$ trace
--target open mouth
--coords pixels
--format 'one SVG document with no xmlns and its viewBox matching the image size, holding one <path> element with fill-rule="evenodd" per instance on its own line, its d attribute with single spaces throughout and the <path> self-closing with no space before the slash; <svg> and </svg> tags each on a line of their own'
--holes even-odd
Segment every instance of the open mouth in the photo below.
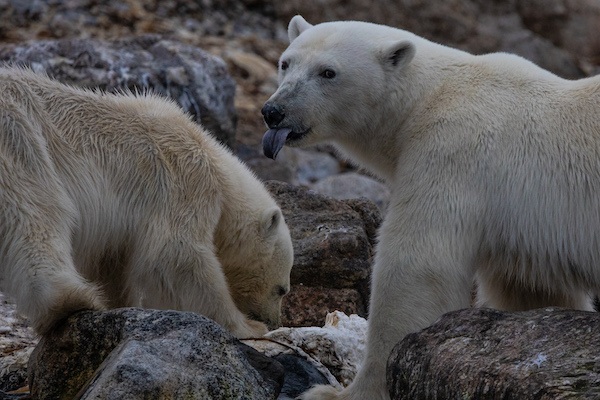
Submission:
<svg viewBox="0 0 600 400">
<path fill-rule="evenodd" d="M 301 139 L 308 133 L 310 129 L 300 132 L 294 132 L 290 127 L 284 127 L 282 128 L 273 128 L 268 130 L 264 135 L 262 141 L 264 155 L 272 159 L 275 159 L 277 155 L 286 143 L 290 143 Z"/>
</svg>

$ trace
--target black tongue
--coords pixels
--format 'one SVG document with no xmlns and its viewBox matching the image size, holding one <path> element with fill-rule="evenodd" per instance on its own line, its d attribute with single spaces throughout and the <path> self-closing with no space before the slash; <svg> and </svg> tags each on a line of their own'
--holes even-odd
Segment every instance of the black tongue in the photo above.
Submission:
<svg viewBox="0 0 600 400">
<path fill-rule="evenodd" d="M 281 149 L 285 144 L 288 135 L 292 130 L 289 128 L 282 128 L 278 129 L 269 129 L 264 135 L 262 140 L 263 150 L 264 155 L 274 160 Z"/>
</svg>

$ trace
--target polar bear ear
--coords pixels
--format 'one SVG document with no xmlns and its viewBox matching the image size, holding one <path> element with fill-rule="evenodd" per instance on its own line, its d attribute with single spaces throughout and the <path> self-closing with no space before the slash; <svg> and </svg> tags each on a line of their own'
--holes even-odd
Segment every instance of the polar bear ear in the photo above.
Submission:
<svg viewBox="0 0 600 400">
<path fill-rule="evenodd" d="M 381 57 L 383 63 L 390 68 L 402 68 L 409 64 L 416 52 L 414 44 L 411 41 L 403 40 L 389 44 L 382 48 Z"/>
<path fill-rule="evenodd" d="M 290 44 L 294 40 L 304 31 L 309 28 L 313 26 L 309 23 L 300 15 L 295 15 L 290 21 L 288 28 L 288 36 Z"/>
<path fill-rule="evenodd" d="M 279 208 L 273 208 L 263 212 L 261 223 L 261 234 L 265 237 L 271 236 L 277 229 L 283 218 L 282 214 Z"/>
</svg>

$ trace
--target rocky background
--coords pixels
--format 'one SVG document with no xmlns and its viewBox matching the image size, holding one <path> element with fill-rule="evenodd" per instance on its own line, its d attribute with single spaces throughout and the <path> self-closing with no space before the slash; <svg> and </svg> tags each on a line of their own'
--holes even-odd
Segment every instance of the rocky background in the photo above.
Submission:
<svg viewBox="0 0 600 400">
<path fill-rule="evenodd" d="M 476 53 L 499 51 L 516 53 L 565 78 L 579 78 L 600 73 L 600 3 L 596 0 L 451 0 L 442 2 L 430 0 L 321 0 L 317 1 L 227 0 L 0 0 L 0 61 L 29 66 L 71 84 L 108 90 L 152 90 L 171 97 L 228 146 L 264 180 L 281 205 L 293 235 L 296 259 L 292 275 L 293 290 L 286 298 L 283 313 L 284 326 L 322 326 L 328 311 L 338 310 L 367 317 L 370 265 L 378 226 L 386 206 L 388 191 L 379 181 L 337 157 L 328 145 L 305 150 L 284 148 L 275 162 L 262 156 L 260 142 L 265 129 L 260 112 L 263 103 L 276 88 L 276 63 L 287 42 L 286 24 L 293 15 L 301 14 L 311 23 L 341 19 L 356 19 L 386 24 L 407 29 L 434 41 Z M 6 298 L 0 300 L 0 390 L 12 390 L 23 384 L 26 371 L 22 368 L 37 340 Z"/>
</svg>

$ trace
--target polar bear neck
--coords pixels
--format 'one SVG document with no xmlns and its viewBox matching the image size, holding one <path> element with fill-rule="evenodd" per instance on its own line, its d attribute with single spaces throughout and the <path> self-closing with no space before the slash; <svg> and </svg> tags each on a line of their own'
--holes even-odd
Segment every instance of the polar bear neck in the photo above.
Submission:
<svg viewBox="0 0 600 400">
<path fill-rule="evenodd" d="M 458 67 L 474 56 L 463 52 L 457 52 L 449 48 L 416 36 L 411 38 L 417 46 L 417 52 L 412 62 L 403 70 L 389 75 L 390 81 L 387 86 L 389 90 L 381 95 L 377 113 L 371 113 L 368 126 L 361 126 L 362 130 L 350 135 L 341 136 L 333 140 L 335 147 L 347 158 L 357 163 L 382 179 L 389 182 L 394 179 L 398 165 L 398 161 L 411 138 L 411 128 L 415 114 L 421 112 L 422 105 L 435 102 L 435 95 L 446 82 L 456 73 L 452 65 Z"/>
<path fill-rule="evenodd" d="M 465 119 L 476 117 L 481 101 L 485 102 L 487 107 L 497 107 L 487 94 L 494 88 L 518 88 L 528 90 L 529 85 L 536 85 L 537 90 L 551 91 L 562 88 L 567 81 L 549 72 L 518 56 L 502 53 L 495 53 L 487 55 L 475 55 L 437 44 L 416 36 L 410 36 L 417 50 L 411 63 L 402 70 L 389 75 L 388 91 L 381 95 L 376 114 L 370 110 L 368 127 L 362 126 L 360 131 L 334 138 L 333 142 L 343 155 L 388 182 L 395 180 L 402 163 L 411 152 L 407 151 L 416 137 L 423 141 L 424 135 L 431 135 L 433 131 L 443 132 L 442 127 L 449 124 L 467 123 Z"/>
</svg>

